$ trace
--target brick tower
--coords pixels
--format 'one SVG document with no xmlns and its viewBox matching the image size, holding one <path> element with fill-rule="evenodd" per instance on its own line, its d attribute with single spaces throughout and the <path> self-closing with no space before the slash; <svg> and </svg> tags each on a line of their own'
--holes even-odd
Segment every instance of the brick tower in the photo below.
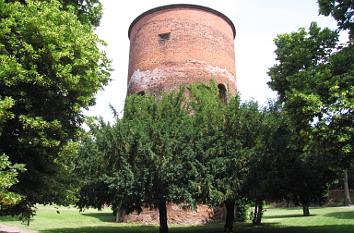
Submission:
<svg viewBox="0 0 354 233">
<path fill-rule="evenodd" d="M 234 41 L 236 33 L 234 25 L 228 17 L 221 13 L 215 10 L 204 6 L 184 4 L 176 4 L 154 8 L 143 13 L 136 18 L 130 25 L 128 34 L 130 41 L 130 50 L 128 80 L 128 95 L 135 93 L 144 94 L 145 92 L 154 93 L 176 89 L 181 85 L 198 82 L 209 83 L 212 78 L 216 80 L 220 91 L 227 92 L 233 96 L 236 92 L 235 58 L 234 53 Z"/>
<path fill-rule="evenodd" d="M 234 46 L 234 41 L 236 33 L 233 23 L 227 16 L 213 9 L 203 6 L 184 4 L 176 4 L 154 8 L 139 15 L 130 25 L 128 35 L 130 42 L 130 50 L 127 95 L 133 94 L 158 93 L 175 89 L 182 85 L 200 82 L 209 84 L 211 79 L 216 80 L 220 93 L 225 95 L 227 91 L 232 96 L 236 93 L 236 84 Z M 201 223 L 223 218 L 224 211 L 220 209 L 211 209 L 204 205 L 198 205 L 197 211 L 187 211 L 173 204 L 167 206 L 169 223 Z M 121 220 L 127 222 L 158 223 L 158 210 L 144 208 L 142 213 L 133 213 L 123 216 Z"/>
</svg>

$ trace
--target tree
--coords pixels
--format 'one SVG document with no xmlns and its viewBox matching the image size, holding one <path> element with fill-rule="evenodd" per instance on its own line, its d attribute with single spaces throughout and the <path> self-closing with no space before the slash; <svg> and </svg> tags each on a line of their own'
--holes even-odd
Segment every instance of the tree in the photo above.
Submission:
<svg viewBox="0 0 354 233">
<path fill-rule="evenodd" d="M 135 160 L 138 137 L 133 129 L 134 128 L 129 122 L 117 118 L 115 123 L 112 125 L 106 123 L 101 120 L 98 121 L 94 120 L 87 121 L 90 127 L 89 133 L 81 140 L 79 152 L 74 160 L 75 168 L 72 174 L 75 177 L 85 177 L 78 181 L 80 189 L 79 194 L 78 207 L 82 209 L 91 207 L 100 209 L 107 205 L 111 206 L 117 217 L 117 221 L 121 220 L 125 213 L 129 213 L 133 211 L 140 211 L 144 203 L 141 202 L 142 198 L 143 188 L 140 184 L 137 177 Z"/>
<path fill-rule="evenodd" d="M 237 189 L 238 179 L 232 179 L 232 171 L 238 167 L 232 167 L 235 163 L 227 152 L 226 144 L 227 138 L 224 134 L 224 130 L 226 119 L 226 104 L 220 98 L 219 91 L 215 82 L 211 82 L 209 86 L 204 84 L 194 84 L 188 87 L 189 99 L 191 103 L 192 111 L 193 127 L 194 131 L 193 136 L 194 145 L 193 150 L 196 154 L 196 159 L 200 165 L 199 172 L 201 180 L 201 194 L 198 198 L 198 203 L 206 203 L 212 207 L 218 207 L 223 204 L 226 206 L 226 214 L 225 231 L 232 230 L 234 217 L 235 192 L 233 191 Z"/>
<path fill-rule="evenodd" d="M 117 120 L 113 126 L 100 123 L 96 131 L 94 126 L 91 130 L 93 137 L 83 143 L 81 155 L 78 159 L 79 163 L 88 164 L 79 169 L 84 172 L 80 176 L 88 177 L 88 184 L 81 191 L 80 205 L 85 207 L 92 206 L 98 208 L 105 204 L 111 204 L 118 213 L 120 209 L 127 213 L 136 210 L 141 212 L 141 207 L 146 205 L 158 208 L 163 220 L 160 224 L 162 232 L 167 229 L 167 214 L 164 206 L 166 202 L 180 203 L 192 207 L 197 203 L 206 203 L 213 207 L 218 206 L 224 203 L 227 208 L 227 220 L 224 228 L 232 229 L 235 197 L 240 185 L 241 179 L 238 175 L 244 173 L 243 165 L 235 153 L 234 142 L 238 140 L 235 135 L 231 135 L 231 120 L 226 124 L 225 112 L 227 105 L 220 100 L 218 89 L 215 83 L 211 83 L 210 87 L 204 84 L 194 84 L 177 93 L 166 94 L 161 97 L 143 96 L 128 96 L 123 119 Z M 238 119 L 234 119 L 232 130 L 236 132 L 239 124 Z M 233 113 L 229 112 L 230 118 L 232 114 L 236 114 L 238 99 L 234 99 L 235 108 Z M 83 175 L 86 171 L 92 175 Z M 228 128 L 228 136 L 224 134 Z"/>
<path fill-rule="evenodd" d="M 82 109 L 94 105 L 94 94 L 107 83 L 109 78 L 109 62 L 102 51 L 97 47 L 102 43 L 93 32 L 93 27 L 89 24 L 80 22 L 72 7 L 65 12 L 58 1 L 28 1 L 24 3 L 0 0 L 0 99 L 8 98 L 13 101 L 12 106 L 6 110 L 12 117 L 3 124 L 2 133 L 0 137 L 0 153 L 5 153 L 11 162 L 25 164 L 27 170 L 19 176 L 19 182 L 10 189 L 24 196 L 22 200 L 15 208 L 2 209 L 3 213 L 28 212 L 35 203 L 62 203 L 66 197 L 65 186 L 62 180 L 61 175 L 65 165 L 60 157 L 62 151 L 68 143 L 77 140 L 80 133 L 80 126 L 83 121 Z"/>
<path fill-rule="evenodd" d="M 229 97 L 229 102 L 225 103 L 223 99 L 220 99 L 219 92 L 216 84 L 212 82 L 209 86 L 202 84 L 195 84 L 190 87 L 189 97 L 192 104 L 193 112 L 193 118 L 196 132 L 194 150 L 197 154 L 197 158 L 202 166 L 200 172 L 202 180 L 202 190 L 201 195 L 198 201 L 207 204 L 212 207 L 218 207 L 223 203 L 226 210 L 226 215 L 224 229 L 225 232 L 232 232 L 234 219 L 235 204 L 241 201 L 246 197 L 242 191 L 246 181 L 249 170 L 249 159 L 254 154 L 259 132 L 260 118 L 261 114 L 256 103 L 252 102 L 242 104 L 239 97 Z"/>
<path fill-rule="evenodd" d="M 303 90 L 307 94 L 312 94 L 312 90 L 317 89 L 320 93 L 321 87 L 318 83 L 320 77 L 316 76 L 316 67 L 324 67 L 320 64 L 326 64 L 330 55 L 332 54 L 338 41 L 338 37 L 337 33 L 327 28 L 321 30 L 316 23 L 311 23 L 308 33 L 305 28 L 301 28 L 296 32 L 278 35 L 274 41 L 277 48 L 275 51 L 277 64 L 270 68 L 268 74 L 272 79 L 267 83 L 273 90 L 277 91 L 280 102 L 285 103 L 295 91 Z"/>
<path fill-rule="evenodd" d="M 315 138 L 322 148 L 316 152 L 326 153 L 326 161 L 333 162 L 327 165 L 328 170 L 334 167 L 345 169 L 351 164 L 353 143 L 353 90 L 353 46 L 350 42 L 346 45 L 337 45 L 338 37 L 337 32 L 320 28 L 313 22 L 307 32 L 302 28 L 298 32 L 280 35 L 274 40 L 277 46 L 276 53 L 278 63 L 268 70 L 271 77 L 269 84 L 272 89 L 277 91 L 279 95 L 279 101 L 284 104 L 285 110 L 290 118 L 298 151 L 305 155 L 309 147 L 314 144 Z"/>
<path fill-rule="evenodd" d="M 195 197 L 198 193 L 199 164 L 192 149 L 191 143 L 193 134 L 191 117 L 189 113 L 189 105 L 185 99 L 183 90 L 165 94 L 160 97 L 146 95 L 142 96 L 127 96 L 123 119 L 117 120 L 113 126 L 102 125 L 93 133 L 94 137 L 90 138 L 83 144 L 80 157 L 86 159 L 86 161 L 77 160 L 85 165 L 79 170 L 89 173 L 87 185 L 81 191 L 81 205 L 99 207 L 103 204 L 112 204 L 115 211 L 129 213 L 135 210 L 140 211 L 144 205 L 159 209 L 160 233 L 168 232 L 167 203 L 183 204 L 185 206 L 196 206 Z"/>
<path fill-rule="evenodd" d="M 352 101 L 353 95 L 348 94 L 354 92 L 347 86 L 348 85 L 353 84 L 349 81 L 352 80 L 353 72 L 353 58 L 354 20 L 354 5 L 353 1 L 325 0 L 319 0 L 318 2 L 320 9 L 320 14 L 327 16 L 330 15 L 337 21 L 338 29 L 341 30 L 349 30 L 349 40 L 343 48 L 338 48 L 339 52 L 333 56 L 332 61 L 333 78 L 345 80 L 342 82 L 335 81 L 335 86 L 331 89 L 332 95 L 332 101 L 340 98 L 337 105 L 333 111 L 346 111 L 353 108 Z M 349 192 L 348 177 L 348 164 L 344 170 L 344 181 L 345 201 L 346 205 L 350 205 L 351 201 Z M 338 113 L 334 115 L 335 123 L 341 125 L 340 121 L 344 120 L 349 127 L 353 125 L 353 123 L 350 119 L 354 112 L 350 111 L 345 120 L 343 117 L 338 117 Z M 353 132 L 347 127 L 344 133 L 341 126 L 341 136 L 343 142 L 343 138 L 352 138 Z M 347 152 L 352 152 L 353 145 L 348 145 L 344 139 L 344 144 Z M 340 143 L 339 147 L 343 147 L 343 143 Z M 338 130 L 338 126 L 333 126 L 336 127 Z M 347 85 L 344 85 L 346 81 Z"/>
<path fill-rule="evenodd" d="M 252 223 L 256 225 L 261 223 L 263 212 L 263 204 L 265 200 L 270 200 L 273 187 L 273 182 L 277 180 L 274 163 L 274 157 L 272 160 L 271 154 L 267 153 L 266 147 L 263 135 L 266 132 L 264 126 L 264 119 L 265 115 L 263 111 L 259 109 L 258 103 L 252 102 L 246 103 L 244 107 L 247 115 L 243 119 L 242 128 L 239 130 L 245 130 L 246 136 L 244 144 L 249 158 L 246 166 L 248 170 L 245 182 L 242 188 L 243 194 L 255 205 L 252 218 Z M 271 141 L 273 139 L 267 139 Z"/>
<path fill-rule="evenodd" d="M 183 88 L 179 91 L 165 94 L 157 100 L 153 97 L 146 97 L 144 102 L 136 102 L 141 98 L 136 98 L 132 97 L 127 103 L 125 109 L 124 118 L 134 124 L 134 128 L 138 134 L 138 141 L 136 153 L 135 153 L 137 177 L 140 177 L 141 181 L 144 185 L 143 198 L 143 202 L 159 209 L 160 223 L 160 233 L 168 232 L 166 203 L 174 203 L 195 206 L 195 201 L 194 197 L 198 194 L 198 188 L 199 164 L 195 157 L 190 143 L 192 134 L 188 102 L 185 100 Z"/>
<path fill-rule="evenodd" d="M 246 105 L 249 113 L 247 118 L 248 123 L 243 123 L 253 130 L 249 134 L 251 137 L 246 140 L 252 144 L 249 144 L 249 159 L 247 163 L 248 170 L 246 181 L 243 187 L 243 192 L 246 197 L 253 202 L 255 206 L 252 218 L 252 223 L 256 225 L 261 224 L 263 213 L 263 205 L 265 201 L 278 201 L 288 199 L 289 195 L 289 188 L 294 185 L 288 174 L 294 165 L 294 154 L 290 152 L 290 146 L 291 142 L 290 137 L 291 134 L 287 118 L 282 108 L 277 103 L 269 102 L 268 106 L 261 108 L 255 103 L 250 102 Z"/>
<path fill-rule="evenodd" d="M 329 184 L 335 179 L 335 174 L 330 165 L 329 161 L 319 148 L 317 141 L 312 141 L 307 142 L 305 148 L 302 145 L 301 140 L 296 132 L 294 132 L 290 126 L 287 137 L 288 141 L 287 153 L 282 163 L 284 166 L 280 173 L 279 173 L 282 178 L 284 196 L 286 200 L 291 201 L 297 205 L 301 205 L 303 209 L 303 216 L 310 216 L 310 210 L 309 208 L 311 203 L 322 204 L 324 203 L 328 189 Z"/>
</svg>

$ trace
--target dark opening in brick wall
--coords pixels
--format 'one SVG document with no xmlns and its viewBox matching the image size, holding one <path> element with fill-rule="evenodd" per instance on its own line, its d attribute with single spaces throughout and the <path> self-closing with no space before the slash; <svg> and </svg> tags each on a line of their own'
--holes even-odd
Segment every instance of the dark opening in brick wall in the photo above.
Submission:
<svg viewBox="0 0 354 233">
<path fill-rule="evenodd" d="M 170 40 L 170 32 L 168 33 L 163 33 L 159 34 L 159 38 L 161 42 L 163 42 L 169 40 Z"/>
<path fill-rule="evenodd" d="M 218 85 L 219 92 L 219 96 L 221 100 L 225 103 L 227 102 L 227 95 L 225 85 L 221 84 Z"/>
</svg>

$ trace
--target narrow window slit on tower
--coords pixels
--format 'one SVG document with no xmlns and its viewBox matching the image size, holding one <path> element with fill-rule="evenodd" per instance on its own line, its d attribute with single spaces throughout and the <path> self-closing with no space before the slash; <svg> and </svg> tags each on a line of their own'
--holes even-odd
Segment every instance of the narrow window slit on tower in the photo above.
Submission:
<svg viewBox="0 0 354 233">
<path fill-rule="evenodd" d="M 159 40 L 163 42 L 164 41 L 166 41 L 170 39 L 170 32 L 166 33 L 163 33 L 159 34 Z"/>
<path fill-rule="evenodd" d="M 222 102 L 226 103 L 227 101 L 227 95 L 225 86 L 223 84 L 219 84 L 218 86 L 219 92 L 219 96 Z"/>
</svg>

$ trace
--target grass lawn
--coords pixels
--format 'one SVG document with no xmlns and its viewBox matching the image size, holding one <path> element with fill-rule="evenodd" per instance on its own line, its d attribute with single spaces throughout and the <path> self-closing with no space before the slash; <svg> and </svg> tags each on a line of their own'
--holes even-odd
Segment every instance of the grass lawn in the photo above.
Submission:
<svg viewBox="0 0 354 233">
<path fill-rule="evenodd" d="M 249 223 L 235 224 L 235 232 L 244 233 L 248 232 L 255 233 L 337 233 L 354 233 L 354 208 L 342 207 L 332 207 L 330 208 L 310 208 L 311 216 L 307 217 L 302 216 L 302 210 L 298 208 L 286 209 L 267 208 L 265 213 L 262 226 L 253 226 Z M 54 207 L 48 206 L 40 206 L 29 228 L 35 230 L 45 233 L 141 233 L 155 233 L 159 230 L 157 226 L 152 226 L 133 224 L 119 224 L 113 222 L 113 216 L 109 209 L 101 211 L 88 210 L 80 214 L 76 208 L 59 207 L 59 214 Z M 202 226 L 184 226 L 170 225 L 170 233 L 223 233 L 223 224 L 211 224 Z M 8 217 L 0 217 L 0 224 L 4 224 L 26 228 L 26 226 L 22 225 L 16 218 Z"/>
</svg>

